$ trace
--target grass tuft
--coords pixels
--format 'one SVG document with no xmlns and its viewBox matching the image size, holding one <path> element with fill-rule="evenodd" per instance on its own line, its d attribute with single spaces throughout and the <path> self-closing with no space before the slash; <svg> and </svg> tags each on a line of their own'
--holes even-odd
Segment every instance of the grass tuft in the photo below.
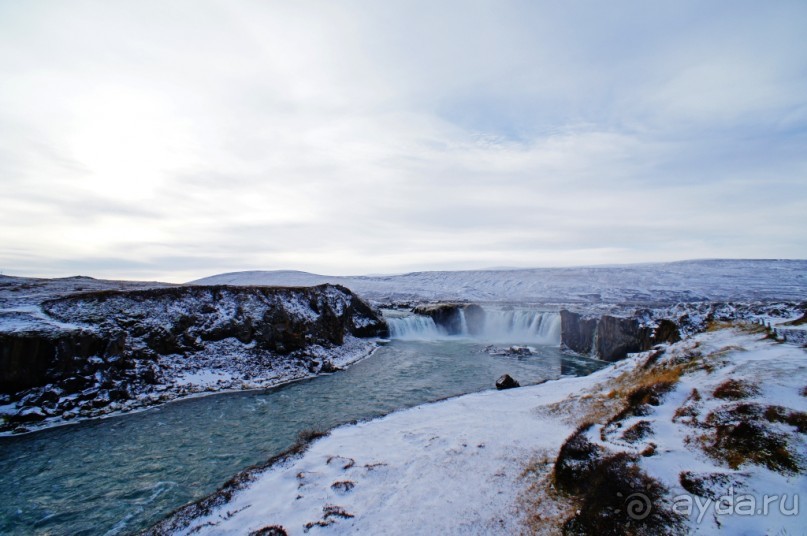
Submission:
<svg viewBox="0 0 807 536">
<path fill-rule="evenodd" d="M 681 407 L 677 408 L 673 416 L 672 421 L 677 422 L 681 421 L 690 424 L 696 424 L 700 411 L 700 402 L 702 398 L 699 392 L 695 387 L 693 389 Z"/>
<path fill-rule="evenodd" d="M 602 452 L 602 448 L 592 443 L 586 436 L 593 426 L 593 423 L 584 423 L 565 441 L 560 450 L 554 466 L 554 480 L 556 488 L 563 493 L 577 494 L 585 488 L 590 475 L 594 469 Z"/>
<path fill-rule="evenodd" d="M 682 471 L 679 476 L 679 480 L 682 487 L 688 492 L 698 496 L 715 500 L 722 496 L 726 495 L 728 488 L 733 482 L 732 478 L 728 475 L 723 473 L 697 473 L 690 471 Z"/>
<path fill-rule="evenodd" d="M 682 532 L 682 518 L 671 511 L 663 501 L 668 490 L 660 483 L 643 472 L 638 465 L 635 458 L 625 453 L 618 453 L 599 460 L 591 472 L 585 487 L 581 492 L 581 503 L 578 512 L 563 525 L 563 533 L 569 535 L 628 535 L 651 534 L 678 534 Z"/>
<path fill-rule="evenodd" d="M 267 526 L 249 533 L 249 536 L 287 536 L 287 532 L 282 526 L 276 525 Z"/>
<path fill-rule="evenodd" d="M 636 443 L 653 434 L 652 426 L 650 422 L 645 420 L 641 420 L 623 432 L 622 439 L 630 443 Z"/>
<path fill-rule="evenodd" d="M 645 416 L 649 414 L 651 406 L 659 406 L 664 396 L 675 388 L 678 376 L 676 376 L 674 380 L 668 379 L 666 375 L 652 379 L 642 383 L 627 395 L 625 407 L 610 420 L 609 425 L 623 420 L 631 416 Z"/>
<path fill-rule="evenodd" d="M 772 422 L 784 423 L 797 428 L 798 433 L 807 434 L 807 413 L 805 412 L 790 410 L 781 406 L 768 406 L 765 410 L 763 416 L 767 421 Z"/>
<path fill-rule="evenodd" d="M 737 400 L 756 396 L 760 394 L 759 388 L 755 384 L 743 380 L 729 379 L 718 386 L 713 393 L 714 398 L 729 400 Z"/>
<path fill-rule="evenodd" d="M 757 404 L 739 404 L 720 408 L 707 415 L 706 422 L 713 426 L 711 433 L 705 434 L 699 438 L 705 451 L 714 458 L 724 461 L 734 470 L 748 463 L 764 466 L 771 470 L 786 473 L 798 473 L 801 465 L 790 451 L 786 435 L 775 431 L 765 424 L 765 420 L 778 419 L 780 414 L 774 409 Z M 787 419 L 786 413 L 781 419 Z"/>
</svg>

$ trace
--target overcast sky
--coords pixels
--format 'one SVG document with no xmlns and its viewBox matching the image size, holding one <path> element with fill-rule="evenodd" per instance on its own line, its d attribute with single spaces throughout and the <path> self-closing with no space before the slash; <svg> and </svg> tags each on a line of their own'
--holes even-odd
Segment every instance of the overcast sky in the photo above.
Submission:
<svg viewBox="0 0 807 536">
<path fill-rule="evenodd" d="M 0 0 L 0 273 L 39 276 L 89 275 L 98 277 L 184 281 L 220 272 L 250 269 L 296 269 L 336 275 L 505 266 L 541 266 L 660 261 L 708 257 L 807 258 L 807 2 L 679 1 L 662 2 L 412 1 L 36 1 Z"/>
</svg>

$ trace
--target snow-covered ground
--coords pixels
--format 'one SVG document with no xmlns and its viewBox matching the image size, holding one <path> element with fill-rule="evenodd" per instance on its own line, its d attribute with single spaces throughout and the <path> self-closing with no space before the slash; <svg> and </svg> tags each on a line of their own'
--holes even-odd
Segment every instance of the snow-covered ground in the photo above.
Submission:
<svg viewBox="0 0 807 536">
<path fill-rule="evenodd" d="M 770 503 L 767 514 L 744 515 L 738 510 L 726 515 L 705 497 L 697 497 L 702 508 L 693 507 L 684 523 L 689 532 L 705 533 L 795 534 L 807 526 L 807 480 L 803 477 L 807 456 L 804 436 L 786 422 L 770 422 L 771 433 L 784 437 L 802 472 L 794 473 L 745 462 L 734 469 L 702 448 L 710 433 L 707 416 L 744 403 L 778 407 L 780 412 L 807 412 L 807 352 L 802 348 L 761 338 L 763 334 L 733 329 L 703 333 L 669 347 L 650 369 L 659 375 L 673 368 L 683 373 L 672 390 L 640 417 L 614 420 L 626 397 L 620 392 L 648 378 L 648 353 L 638 354 L 584 378 L 566 378 L 533 387 L 473 394 L 403 411 L 373 421 L 341 427 L 313 443 L 302 455 L 290 457 L 265 470 L 228 500 L 223 497 L 211 511 L 175 532 L 182 534 L 245 534 L 272 525 L 282 526 L 288 534 L 413 534 L 480 534 L 553 533 L 578 507 L 573 500 L 551 494 L 551 465 L 565 439 L 584 420 L 598 422 L 588 433 L 591 440 L 608 451 L 635 454 L 642 470 L 666 487 L 666 501 L 681 500 L 683 471 L 696 475 L 719 475 L 710 481 L 731 483 L 706 490 L 710 498 L 748 494 L 761 503 L 766 496 L 789 497 L 782 511 L 777 499 Z M 730 379 L 746 381 L 755 387 L 751 396 L 738 402 L 714 396 L 716 389 Z M 622 434 L 640 420 L 645 421 L 646 434 L 629 442 Z M 180 526 L 181 514 L 155 529 L 157 533 Z M 790 515 L 794 496 L 800 496 L 802 512 Z M 693 403 L 693 388 L 700 394 Z"/>
<path fill-rule="evenodd" d="M 273 362 L 268 366 L 260 366 L 252 362 L 255 359 L 245 353 L 243 346 L 232 340 L 211 343 L 205 351 L 194 356 L 194 362 L 190 366 L 186 363 L 178 363 L 170 356 L 160 359 L 161 368 L 173 382 L 165 387 L 172 396 L 178 392 L 180 397 L 192 394 L 236 391 L 248 389 L 264 389 L 297 380 L 316 376 L 320 372 L 310 371 L 291 360 Z M 342 345 L 331 348 L 313 345 L 306 348 L 306 355 L 312 358 L 328 362 L 336 368 L 343 368 L 370 356 L 379 345 L 376 339 L 367 340 L 347 335 Z M 151 395 L 159 399 L 166 390 Z"/>
<path fill-rule="evenodd" d="M 307 286 L 325 283 L 342 284 L 365 298 L 381 302 L 432 300 L 464 300 L 480 302 L 519 302 L 579 304 L 671 304 L 679 302 L 707 301 L 804 300 L 807 295 L 807 260 L 701 260 L 667 263 L 609 266 L 438 272 L 419 272 L 390 276 L 326 276 L 296 271 L 249 271 L 216 275 L 192 282 L 196 284 Z"/>
<path fill-rule="evenodd" d="M 38 304 L 45 300 L 64 295 L 85 292 L 91 292 L 107 290 L 116 290 L 125 291 L 176 286 L 169 283 L 136 281 L 108 280 L 96 279 L 91 277 L 81 276 L 48 279 L 44 278 L 31 278 L 0 275 L 0 310 L 12 306 Z"/>
<path fill-rule="evenodd" d="M 127 291 L 174 286 L 167 283 L 102 280 L 81 276 L 49 279 L 37 278 L 29 278 L 0 275 L 0 332 L 6 333 L 15 332 L 44 332 L 80 329 L 76 324 L 61 322 L 44 313 L 41 307 L 42 302 L 67 295 L 110 290 Z"/>
<path fill-rule="evenodd" d="M 620 430 L 606 431 L 606 445 L 625 450 L 625 442 L 617 435 L 642 419 L 651 422 L 652 436 L 627 447 L 633 452 L 641 451 L 651 442 L 656 444 L 658 455 L 642 458 L 642 466 L 647 472 L 668 487 L 682 509 L 686 510 L 688 493 L 681 483 L 682 471 L 694 475 L 720 475 L 709 491 L 713 497 L 701 497 L 701 507 L 695 504 L 686 525 L 694 532 L 737 534 L 797 534 L 807 526 L 807 443 L 804 434 L 807 430 L 763 417 L 768 433 L 787 437 L 788 449 L 801 468 L 798 472 L 780 471 L 753 463 L 744 463 L 734 469 L 705 454 L 698 444 L 701 434 L 711 435 L 708 419 L 745 406 L 764 408 L 784 408 L 784 412 L 801 412 L 802 418 L 807 416 L 807 361 L 807 353 L 803 348 L 775 343 L 756 335 L 729 330 L 722 331 L 702 334 L 680 345 L 679 352 L 700 355 L 703 366 L 683 375 L 673 391 L 666 395 L 664 403 L 648 416 L 636 417 L 624 423 Z M 732 380 L 746 383 L 753 391 L 739 398 L 718 392 L 718 388 Z M 751 516 L 739 507 L 741 495 L 756 503 Z M 765 515 L 758 514 L 766 497 L 776 496 Z M 802 504 L 799 513 L 787 514 L 795 502 Z M 739 412 L 730 416 L 731 424 L 740 423 Z M 724 514 L 715 502 L 724 497 Z M 694 389 L 699 393 L 700 400 L 693 400 Z M 729 496 L 733 502 L 732 510 L 728 512 Z M 766 446 L 758 443 L 757 447 L 761 452 Z"/>
</svg>

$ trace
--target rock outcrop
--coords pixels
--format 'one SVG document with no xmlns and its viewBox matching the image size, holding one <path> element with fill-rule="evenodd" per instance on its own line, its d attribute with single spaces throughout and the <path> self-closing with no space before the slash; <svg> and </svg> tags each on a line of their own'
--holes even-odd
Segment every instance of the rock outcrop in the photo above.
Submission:
<svg viewBox="0 0 807 536">
<path fill-rule="evenodd" d="M 75 294 L 42 302 L 40 315 L 48 321 L 25 329 L 15 329 L 0 333 L 0 405 L 16 402 L 17 412 L 4 415 L 5 425 L 0 422 L 0 429 L 48 417 L 73 418 L 158 403 L 193 391 L 193 380 L 186 380 L 186 375 L 219 373 L 217 383 L 209 389 L 260 386 L 255 379 L 280 380 L 339 369 L 331 359 L 348 340 L 387 335 L 387 325 L 368 305 L 343 286 L 325 285 L 305 288 L 235 287 L 169 287 L 130 291 L 104 291 Z"/>
<path fill-rule="evenodd" d="M 254 287 L 175 287 L 126 292 L 110 291 L 78 295 L 44 302 L 43 311 L 62 322 L 96 326 L 98 330 L 109 338 L 124 337 L 138 341 L 129 345 L 134 352 L 164 354 L 193 352 L 206 342 L 234 338 L 245 344 L 253 344 L 260 349 L 286 354 L 312 344 L 341 345 L 346 334 L 362 337 L 382 335 L 386 326 L 370 307 L 344 287 L 329 285 L 315 287 L 289 288 Z"/>
<path fill-rule="evenodd" d="M 649 350 L 656 345 L 665 342 L 677 342 L 681 338 L 677 324 L 669 319 L 661 319 L 651 323 L 640 317 L 625 318 L 606 315 L 599 317 L 585 317 L 577 313 L 564 310 L 561 313 L 561 342 L 562 348 L 586 355 L 593 355 L 606 361 L 614 361 L 622 359 L 631 353 Z"/>
<path fill-rule="evenodd" d="M 418 306 L 413 309 L 414 313 L 431 317 L 437 326 L 442 329 L 449 335 L 478 335 L 483 332 L 485 324 L 485 311 L 480 305 L 471 304 L 444 303 Z"/>
<path fill-rule="evenodd" d="M 594 317 L 587 317 L 581 314 L 572 312 L 567 310 L 561 310 L 561 347 L 576 353 L 586 355 L 593 353 L 594 347 L 594 338 L 596 331 L 598 319 Z"/>
<path fill-rule="evenodd" d="M 42 332 L 0 333 L 0 393 L 10 393 L 46 384 L 59 378 L 72 376 L 77 364 L 85 361 L 92 356 L 107 356 L 110 352 L 115 353 L 114 344 L 98 334 L 85 330 L 60 332 Z"/>
<path fill-rule="evenodd" d="M 664 320 L 664 329 L 658 331 L 658 326 L 652 326 L 642 325 L 638 318 L 622 318 L 606 315 L 599 319 L 596 335 L 596 353 L 602 359 L 608 361 L 614 361 L 622 359 L 629 353 L 645 351 L 660 343 L 669 342 L 676 342 L 681 339 L 677 329 L 670 329 L 669 324 L 676 325 L 670 321 Z"/>
</svg>

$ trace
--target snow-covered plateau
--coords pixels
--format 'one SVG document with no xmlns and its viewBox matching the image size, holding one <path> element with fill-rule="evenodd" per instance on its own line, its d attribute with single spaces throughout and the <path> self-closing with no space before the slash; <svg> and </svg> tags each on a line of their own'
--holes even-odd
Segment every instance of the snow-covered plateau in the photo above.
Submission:
<svg viewBox="0 0 807 536">
<path fill-rule="evenodd" d="M 419 272 L 387 276 L 327 276 L 294 271 L 250 271 L 215 275 L 189 283 L 194 285 L 213 284 L 294 286 L 306 286 L 327 283 L 344 285 L 366 299 L 382 303 L 437 301 L 453 301 L 570 304 L 608 309 L 612 305 L 644 306 L 650 307 L 687 302 L 749 301 L 770 300 L 801 301 L 807 296 L 807 260 L 696 260 L 667 263 L 580 267 L 498 270 L 446 271 Z"/>
</svg>

